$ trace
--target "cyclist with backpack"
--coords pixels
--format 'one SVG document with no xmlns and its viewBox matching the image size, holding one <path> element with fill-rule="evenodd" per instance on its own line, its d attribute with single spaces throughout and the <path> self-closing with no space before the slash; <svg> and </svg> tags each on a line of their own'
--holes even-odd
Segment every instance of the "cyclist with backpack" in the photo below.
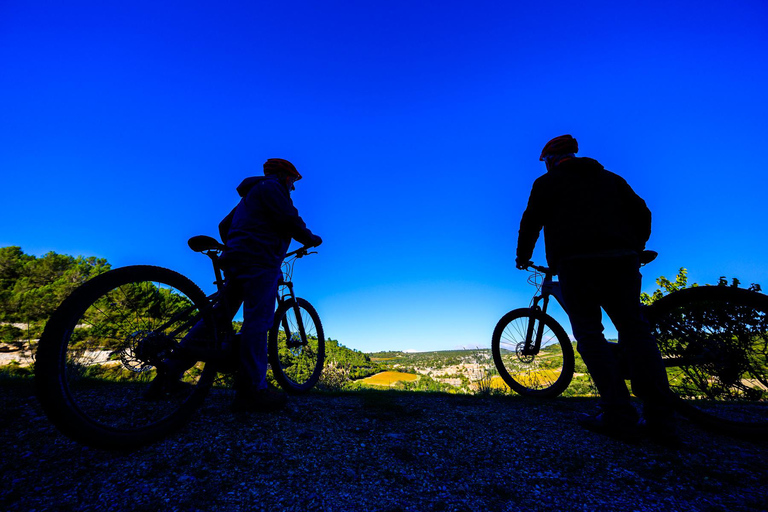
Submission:
<svg viewBox="0 0 768 512">
<path fill-rule="evenodd" d="M 285 395 L 268 390 L 266 379 L 267 365 L 267 334 L 272 325 L 275 308 L 275 299 L 283 261 L 292 238 L 307 246 L 319 246 L 323 240 L 309 230 L 293 204 L 290 194 L 295 188 L 295 182 L 303 178 L 292 163 L 284 159 L 270 158 L 263 166 L 264 176 L 247 178 L 236 188 L 241 200 L 219 225 L 219 231 L 226 248 L 221 257 L 226 279 L 225 298 L 230 311 L 217 311 L 217 317 L 229 322 L 243 303 L 243 325 L 240 332 L 239 365 L 235 384 L 236 394 L 232 409 L 262 411 L 278 409 L 286 403 Z M 179 386 L 178 378 L 184 370 L 183 362 L 170 361 L 163 375 L 153 381 L 145 394 L 146 399 L 157 399 L 166 396 Z M 193 340 L 205 329 L 205 325 L 196 325 L 184 339 Z"/>
<path fill-rule="evenodd" d="M 528 267 L 539 233 L 543 228 L 548 265 L 557 272 L 577 347 L 601 396 L 600 413 L 580 418 L 579 423 L 585 428 L 617 438 L 630 439 L 639 437 L 643 430 L 660 441 L 674 443 L 676 436 L 666 373 L 656 344 L 640 308 L 641 278 L 639 256 L 644 249 L 651 232 L 651 214 L 645 203 L 621 177 L 605 169 L 595 159 L 575 157 L 579 144 L 570 134 L 551 139 L 542 150 L 539 160 L 545 162 L 547 173 L 534 182 L 528 204 L 520 223 L 516 263 L 521 270 Z M 604 336 L 601 308 L 608 314 L 618 331 L 620 345 L 630 364 L 632 391 L 643 401 L 643 417 L 640 421 L 620 372 L 616 354 Z"/>
<path fill-rule="evenodd" d="M 292 238 L 307 246 L 319 246 L 323 240 L 309 230 L 293 204 L 290 194 L 295 188 L 295 182 L 303 178 L 292 163 L 283 159 L 271 158 L 263 165 L 264 176 L 247 178 L 236 188 L 242 200 L 219 226 L 220 234 L 227 248 L 223 256 L 228 279 L 232 281 L 232 296 L 243 298 L 243 325 L 241 331 L 240 366 L 234 408 L 239 409 L 280 407 L 285 401 L 285 395 L 268 391 L 266 382 L 267 360 L 267 333 L 273 322 L 276 295 L 282 264 Z"/>
</svg>

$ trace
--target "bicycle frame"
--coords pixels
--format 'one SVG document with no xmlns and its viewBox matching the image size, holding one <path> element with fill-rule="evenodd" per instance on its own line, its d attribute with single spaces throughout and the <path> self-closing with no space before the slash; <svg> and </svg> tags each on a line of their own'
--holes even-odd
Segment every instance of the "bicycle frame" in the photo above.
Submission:
<svg viewBox="0 0 768 512">
<path fill-rule="evenodd" d="M 287 319 L 283 317 L 282 328 L 286 334 L 288 347 L 293 348 L 306 345 L 308 341 L 303 319 L 296 298 L 292 281 L 293 265 L 297 259 L 316 252 L 309 252 L 307 247 L 302 247 L 287 254 L 283 266 L 282 274 L 278 282 L 278 287 L 276 295 L 276 311 L 285 302 L 292 301 L 298 329 L 298 333 L 292 333 Z M 209 304 L 201 313 L 185 323 L 186 326 L 193 325 L 192 321 L 200 318 L 206 311 L 220 309 L 231 311 L 226 292 L 226 281 L 222 267 L 220 257 L 224 246 L 218 246 L 200 251 L 211 259 L 214 269 L 215 279 L 214 283 L 217 287 L 217 291 L 207 297 Z M 216 346 L 223 349 L 231 340 L 235 334 L 230 326 L 224 325 L 223 330 L 217 326 L 214 333 L 217 338 L 223 334 L 223 339 L 217 339 Z M 199 351 L 195 351 L 195 355 L 202 360 L 211 359 L 211 349 Z M 224 353 L 213 355 L 213 359 L 227 357 Z M 181 352 L 195 350 L 191 347 L 184 347 Z M 186 310 L 180 314 L 186 314 L 191 310 Z M 298 338 L 292 334 L 299 334 Z"/>
<path fill-rule="evenodd" d="M 549 302 L 549 297 L 554 296 L 557 301 L 567 314 L 567 311 L 559 282 L 553 280 L 555 272 L 547 267 L 539 266 L 529 262 L 528 267 L 544 275 L 544 279 L 540 287 L 541 294 L 533 297 L 531 307 L 546 313 Z M 641 267 L 657 258 L 658 253 L 654 251 L 646 250 L 640 256 Z M 543 300 L 543 308 L 537 305 Z M 534 283 L 537 287 L 539 285 Z"/>
<path fill-rule="evenodd" d="M 554 281 L 555 272 L 548 267 L 540 266 L 530 263 L 529 268 L 533 269 L 537 272 L 545 276 L 540 286 L 535 282 L 532 284 L 540 288 L 540 293 L 534 296 L 531 303 L 531 308 L 546 314 L 551 296 L 555 298 L 566 314 L 568 314 L 568 310 L 565 303 L 559 281 Z M 529 356 L 538 354 L 541 346 L 544 328 L 543 324 L 539 322 L 535 337 L 533 332 L 535 322 L 529 322 L 525 343 L 522 354 Z M 657 253 L 654 251 L 646 251 L 641 260 L 641 267 L 656 258 Z M 673 359 L 665 359 L 664 362 L 665 367 L 672 367 L 679 366 L 683 361 L 679 358 Z M 618 344 L 614 343 L 616 350 L 619 350 Z"/>
<path fill-rule="evenodd" d="M 293 267 L 297 259 L 316 252 L 308 252 L 306 246 L 290 253 L 286 254 L 286 259 L 283 264 L 283 275 L 279 281 L 279 285 L 277 295 L 277 307 L 290 300 L 292 301 L 294 313 L 299 331 L 298 341 L 291 333 L 287 318 L 282 318 L 282 326 L 287 338 L 286 342 L 289 349 L 309 344 L 304 323 L 297 300 L 295 295 L 292 281 Z M 280 292 L 280 285 L 287 290 L 282 294 Z"/>
<path fill-rule="evenodd" d="M 553 280 L 554 274 L 549 268 L 532 265 L 535 270 L 544 274 L 544 279 L 541 285 L 541 293 L 533 297 L 531 307 L 546 313 L 549 304 L 550 296 L 553 296 L 563 309 L 567 312 L 559 282 Z M 540 301 L 543 305 L 539 306 Z"/>
<path fill-rule="evenodd" d="M 567 312 L 559 282 L 553 280 L 555 273 L 548 268 L 531 264 L 530 267 L 545 276 L 540 286 L 540 293 L 533 298 L 531 304 L 531 308 L 546 314 L 550 300 L 550 296 L 553 296 L 563 309 Z M 522 350 L 522 355 L 528 356 L 537 355 L 540 351 L 544 330 L 544 324 L 540 322 L 530 322 L 527 328 L 525 344 Z M 537 325 L 535 336 L 534 334 L 534 325 Z"/>
</svg>

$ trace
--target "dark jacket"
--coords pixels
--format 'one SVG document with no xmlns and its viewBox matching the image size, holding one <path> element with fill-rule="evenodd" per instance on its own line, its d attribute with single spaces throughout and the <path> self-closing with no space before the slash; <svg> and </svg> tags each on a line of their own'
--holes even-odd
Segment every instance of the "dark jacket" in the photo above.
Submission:
<svg viewBox="0 0 768 512">
<path fill-rule="evenodd" d="M 247 178 L 236 188 L 242 199 L 234 211 L 226 238 L 225 260 L 240 261 L 264 267 L 280 267 L 292 238 L 305 245 L 313 243 L 314 235 L 306 226 L 293 204 L 287 187 L 274 175 Z"/>
<path fill-rule="evenodd" d="M 602 165 L 590 158 L 573 158 L 564 161 L 534 182 L 528 204 L 520 224 L 517 252 L 518 261 L 529 261 L 540 231 L 543 227 L 548 265 L 556 270 L 562 260 L 575 256 L 590 256 L 613 255 L 643 251 L 651 230 L 651 213 L 644 202 L 620 176 L 604 169 Z"/>
</svg>

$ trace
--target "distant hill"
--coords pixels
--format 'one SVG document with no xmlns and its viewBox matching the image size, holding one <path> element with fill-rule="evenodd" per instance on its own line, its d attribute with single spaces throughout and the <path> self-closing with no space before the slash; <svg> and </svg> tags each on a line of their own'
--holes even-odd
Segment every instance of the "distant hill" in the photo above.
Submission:
<svg viewBox="0 0 768 512">
<path fill-rule="evenodd" d="M 455 365 L 479 359 L 486 360 L 491 358 L 491 353 L 490 349 L 463 349 L 459 350 L 432 351 L 424 352 L 383 351 L 377 352 L 367 353 L 371 361 L 384 366 L 392 366 L 396 365 L 407 366 L 429 366 L 438 368 L 442 367 Z"/>
</svg>

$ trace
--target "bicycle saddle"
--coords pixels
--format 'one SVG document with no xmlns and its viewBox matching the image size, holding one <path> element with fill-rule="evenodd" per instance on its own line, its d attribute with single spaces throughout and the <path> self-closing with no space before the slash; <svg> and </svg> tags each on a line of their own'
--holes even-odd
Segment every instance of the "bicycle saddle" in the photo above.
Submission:
<svg viewBox="0 0 768 512">
<path fill-rule="evenodd" d="M 658 257 L 658 252 L 650 250 L 644 250 L 640 255 L 640 263 L 644 265 L 651 262 L 656 259 L 657 255 Z"/>
<path fill-rule="evenodd" d="M 188 239 L 188 244 L 191 249 L 196 252 L 203 252 L 212 250 L 221 251 L 225 250 L 227 247 L 219 242 L 215 239 L 209 236 L 203 235 L 198 235 Z"/>
</svg>

